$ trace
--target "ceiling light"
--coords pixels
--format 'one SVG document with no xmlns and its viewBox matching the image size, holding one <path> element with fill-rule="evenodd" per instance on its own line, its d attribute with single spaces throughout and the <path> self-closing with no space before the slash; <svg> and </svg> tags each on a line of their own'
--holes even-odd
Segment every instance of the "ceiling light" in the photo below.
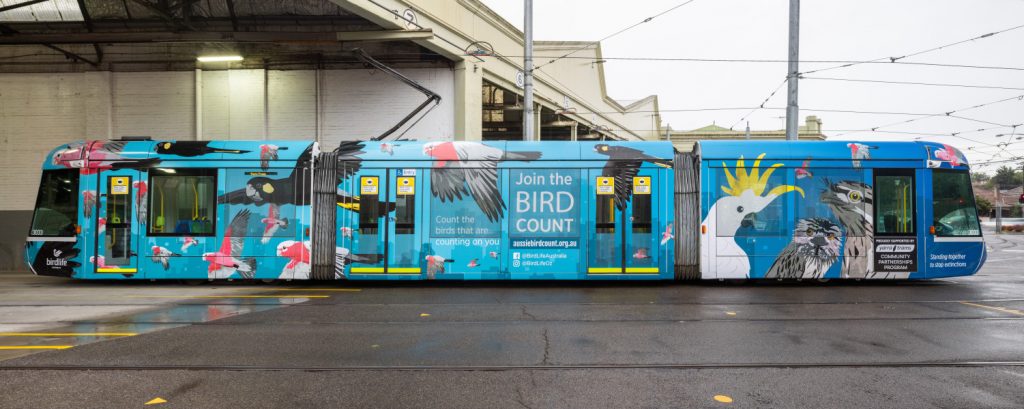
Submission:
<svg viewBox="0 0 1024 409">
<path fill-rule="evenodd" d="M 200 62 L 235 62 L 242 61 L 244 57 L 237 55 L 228 55 L 224 56 L 200 56 L 196 58 Z"/>
</svg>

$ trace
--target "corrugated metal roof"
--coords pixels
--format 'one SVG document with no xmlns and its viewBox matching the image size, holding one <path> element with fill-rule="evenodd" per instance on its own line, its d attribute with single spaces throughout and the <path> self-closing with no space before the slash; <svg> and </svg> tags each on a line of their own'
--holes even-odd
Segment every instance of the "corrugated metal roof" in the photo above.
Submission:
<svg viewBox="0 0 1024 409">
<path fill-rule="evenodd" d="M 82 21 L 83 19 L 77 0 L 51 0 L 49 1 L 35 4 L 28 6 L 15 9 L 0 13 L 0 22 L 49 22 L 72 21 Z M 27 0 L 0 0 L 0 7 L 13 6 L 24 2 Z"/>
</svg>

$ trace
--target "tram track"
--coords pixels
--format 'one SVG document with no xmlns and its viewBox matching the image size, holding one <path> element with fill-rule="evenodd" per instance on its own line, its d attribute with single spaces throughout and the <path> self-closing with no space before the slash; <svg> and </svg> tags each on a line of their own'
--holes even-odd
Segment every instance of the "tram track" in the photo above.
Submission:
<svg viewBox="0 0 1024 409">
<path fill-rule="evenodd" d="M 363 365 L 341 366 L 307 366 L 301 367 L 242 365 L 41 365 L 7 366 L 0 365 L 0 372 L 37 371 L 121 371 L 128 372 L 151 371 L 212 371 L 253 372 L 338 372 L 383 371 L 475 372 L 518 371 L 578 371 L 601 370 L 705 370 L 728 369 L 811 369 L 834 368 L 923 368 L 936 367 L 941 368 L 966 367 L 983 368 L 1006 367 L 1024 367 L 1024 361 L 957 361 L 900 361 L 813 363 L 694 363 L 664 364 L 562 364 L 540 365 L 415 365 L 371 366 Z"/>
</svg>

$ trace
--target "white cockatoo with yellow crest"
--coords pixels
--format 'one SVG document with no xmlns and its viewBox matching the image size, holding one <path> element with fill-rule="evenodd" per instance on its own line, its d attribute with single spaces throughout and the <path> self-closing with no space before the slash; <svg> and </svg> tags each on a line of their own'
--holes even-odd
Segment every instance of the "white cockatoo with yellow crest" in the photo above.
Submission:
<svg viewBox="0 0 1024 409">
<path fill-rule="evenodd" d="M 795 191 L 804 197 L 804 192 L 801 188 L 791 185 L 779 185 L 769 189 L 767 185 L 770 177 L 782 164 L 777 162 L 761 172 L 760 164 L 766 154 L 760 154 L 748 172 L 743 156 L 736 161 L 734 172 L 730 172 L 729 166 L 724 162 L 722 164 L 727 184 L 720 187 L 723 193 L 714 204 L 701 224 L 705 227 L 701 237 L 701 245 L 708 257 L 701 257 L 701 271 L 704 278 L 735 279 L 749 278 L 751 265 L 746 253 L 736 242 L 734 237 L 745 217 L 751 214 L 760 212 L 778 197 L 786 193 Z"/>
</svg>

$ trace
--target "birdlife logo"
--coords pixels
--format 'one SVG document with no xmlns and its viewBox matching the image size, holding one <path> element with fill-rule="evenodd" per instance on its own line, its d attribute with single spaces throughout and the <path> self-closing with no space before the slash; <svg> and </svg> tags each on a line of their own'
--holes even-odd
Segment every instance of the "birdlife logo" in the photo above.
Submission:
<svg viewBox="0 0 1024 409">
<path fill-rule="evenodd" d="M 54 249 L 53 254 L 54 258 L 46 258 L 45 261 L 47 266 L 54 267 L 66 267 L 68 262 L 67 258 L 60 258 L 61 254 L 63 254 L 63 251 L 58 249 Z"/>
</svg>

